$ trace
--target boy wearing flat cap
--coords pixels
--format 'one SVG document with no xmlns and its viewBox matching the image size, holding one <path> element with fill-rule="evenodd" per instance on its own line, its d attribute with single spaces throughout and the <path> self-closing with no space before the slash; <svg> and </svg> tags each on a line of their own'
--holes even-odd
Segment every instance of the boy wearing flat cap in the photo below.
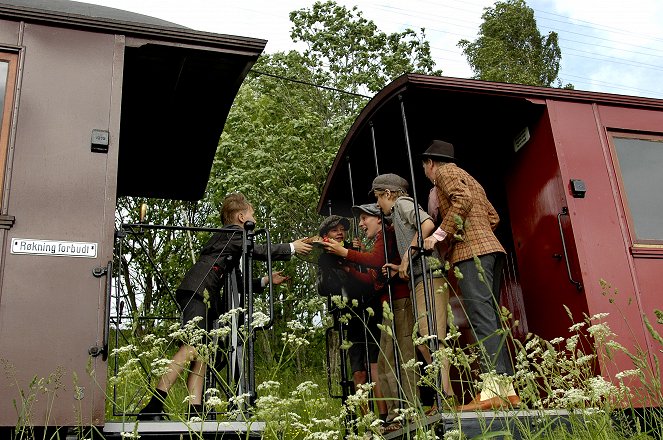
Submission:
<svg viewBox="0 0 663 440">
<path fill-rule="evenodd" d="M 325 243 L 325 250 L 367 269 L 363 272 L 349 266 L 349 274 L 367 285 L 369 290 L 378 295 L 377 304 L 371 304 L 375 314 L 376 321 L 382 318 L 382 325 L 386 328 L 391 328 L 391 321 L 386 315 L 382 317 L 382 304 L 389 302 L 389 295 L 386 286 L 388 280 L 382 274 L 382 266 L 388 262 L 401 263 L 392 226 L 387 224 L 383 230 L 380 209 L 376 203 L 352 206 L 353 215 L 359 219 L 359 227 L 368 239 L 373 241 L 371 248 L 363 252 L 346 248 L 335 242 Z M 376 350 L 371 361 L 372 373 L 378 384 L 374 390 L 377 399 L 384 395 L 387 400 L 378 400 L 377 404 L 382 420 L 389 422 L 397 416 L 395 410 L 398 406 L 399 388 L 403 390 L 405 400 L 414 405 L 417 400 L 416 387 L 417 378 L 414 369 L 401 371 L 402 385 L 396 380 L 393 341 L 392 337 L 387 332 L 380 332 L 377 328 L 372 331 L 379 342 L 379 355 Z M 391 289 L 399 354 L 402 358 L 411 359 L 415 356 L 411 333 L 414 324 L 411 306 L 407 307 L 410 297 L 407 282 L 397 277 L 391 282 Z M 393 422 L 390 426 L 397 428 Z"/>
<path fill-rule="evenodd" d="M 470 323 L 477 340 L 482 346 L 481 369 L 486 373 L 494 370 L 498 375 L 512 376 L 513 372 L 505 343 L 496 331 L 501 327 L 497 307 L 499 301 L 501 273 L 505 251 L 493 232 L 499 221 L 499 216 L 487 198 L 483 187 L 470 175 L 456 165 L 453 144 L 435 139 L 422 156 L 424 173 L 434 186 L 434 192 L 430 194 L 437 197 L 440 225 L 424 242 L 424 249 L 445 248 L 449 263 L 458 267 L 463 276 L 458 282 Z M 470 404 L 459 407 L 460 410 L 494 409 L 519 405 L 520 401 L 508 379 L 503 384 L 492 380 L 486 380 L 481 391 Z M 480 277 L 475 261 L 477 256 L 484 271 Z"/>
<path fill-rule="evenodd" d="M 376 337 L 370 332 L 365 332 L 365 326 L 371 327 L 363 319 L 365 307 L 362 300 L 362 292 L 367 289 L 360 281 L 348 274 L 349 270 L 342 258 L 332 253 L 323 253 L 318 260 L 317 286 L 319 294 L 323 296 L 341 296 L 351 301 L 355 299 L 360 303 L 357 307 L 351 306 L 350 318 L 347 324 L 347 330 L 348 340 L 353 343 L 348 350 L 348 357 L 350 361 L 355 389 L 359 385 L 367 382 L 367 368 L 376 363 L 378 349 L 374 341 Z M 350 223 L 347 218 L 336 215 L 331 215 L 322 221 L 319 230 L 319 234 L 325 245 L 334 244 L 344 250 L 350 248 L 349 243 L 345 241 L 347 232 L 350 228 Z M 366 359 L 366 341 L 368 335 L 368 363 Z M 378 390 L 376 390 L 376 397 L 381 397 Z"/>
<path fill-rule="evenodd" d="M 399 265 L 392 263 L 385 265 L 387 269 L 397 271 L 400 278 L 408 281 L 412 275 L 413 280 L 410 287 L 414 286 L 413 294 L 415 299 L 418 329 L 421 336 L 429 336 L 428 313 L 434 313 L 435 330 L 432 332 L 440 342 L 445 339 L 448 297 L 448 291 L 443 288 L 444 280 L 441 276 L 425 280 L 429 271 L 427 262 L 420 252 L 414 262 L 413 267 L 409 268 L 410 256 L 417 255 L 412 248 L 418 246 L 418 232 L 420 228 L 423 238 L 427 237 L 435 230 L 435 225 L 427 212 L 420 207 L 415 208 L 414 201 L 407 193 L 409 186 L 406 180 L 395 174 L 383 174 L 376 177 L 372 184 L 372 190 L 383 213 L 391 216 L 401 261 Z M 444 365 L 440 372 L 440 379 L 443 392 L 448 396 L 452 396 L 453 392 L 448 373 L 448 365 Z M 428 363 L 432 362 L 430 350 L 425 343 L 417 347 Z M 432 310 L 427 311 L 424 285 L 427 281 L 432 300 Z M 417 209 L 419 213 L 419 229 L 417 223 Z"/>
</svg>

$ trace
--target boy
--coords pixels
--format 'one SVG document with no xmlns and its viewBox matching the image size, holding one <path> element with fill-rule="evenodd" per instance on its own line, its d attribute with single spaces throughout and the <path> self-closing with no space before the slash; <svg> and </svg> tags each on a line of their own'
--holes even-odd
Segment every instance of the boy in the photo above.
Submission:
<svg viewBox="0 0 663 440">
<path fill-rule="evenodd" d="M 409 291 L 406 281 L 396 277 L 390 281 L 392 298 L 392 312 L 394 316 L 395 335 L 393 339 L 386 331 L 381 331 L 378 362 L 376 366 L 377 374 L 373 373 L 382 394 L 386 398 L 385 402 L 378 400 L 378 408 L 382 420 L 386 422 L 384 433 L 400 429 L 400 423 L 391 422 L 398 414 L 394 411 L 398 407 L 399 391 L 401 388 L 406 405 L 415 405 L 417 401 L 416 373 L 414 369 L 401 369 L 401 383 L 398 383 L 395 368 L 394 338 L 396 340 L 400 365 L 416 356 L 412 339 L 414 320 Z M 359 225 L 368 239 L 374 240 L 372 248 L 365 253 L 343 247 L 340 243 L 331 242 L 324 244 L 327 251 L 344 258 L 348 261 L 367 268 L 367 272 L 359 272 L 350 266 L 347 271 L 354 277 L 366 284 L 371 285 L 379 296 L 380 304 L 389 303 L 389 296 L 386 284 L 388 280 L 382 274 L 382 267 L 388 262 L 401 264 L 392 225 L 387 225 L 383 230 L 379 207 L 374 203 L 356 206 L 352 208 L 354 216 L 359 218 Z M 391 328 L 392 320 L 385 314 L 382 319 L 383 328 Z M 377 317 L 382 310 L 381 305 L 374 308 Z"/>
<path fill-rule="evenodd" d="M 215 233 L 202 248 L 198 261 L 188 270 L 176 292 L 176 299 L 182 310 L 182 323 L 185 324 L 195 318 L 202 318 L 197 325 L 208 332 L 222 310 L 222 304 L 220 292 L 224 282 L 226 264 L 230 256 L 237 265 L 242 254 L 244 224 L 248 221 L 255 222 L 253 207 L 241 192 L 228 195 L 224 200 L 221 211 L 221 215 L 225 230 Z M 185 368 L 186 364 L 190 362 L 187 384 L 189 395 L 189 417 L 203 415 L 202 394 L 206 365 L 202 360 L 197 358 L 197 352 L 194 346 L 182 343 L 169 365 L 169 371 L 162 376 L 150 401 L 139 413 L 138 420 L 164 420 L 163 405 L 168 392 Z M 306 254 L 313 248 L 301 240 L 297 240 L 289 244 L 272 245 L 272 260 L 289 260 L 294 253 Z M 254 258 L 262 260 L 266 259 L 266 245 L 254 245 Z M 268 275 L 253 281 L 254 292 L 260 292 L 269 281 Z M 278 285 L 287 280 L 280 271 L 271 274 L 273 284 Z M 238 279 L 237 286 L 243 286 L 239 270 L 237 270 Z"/>
<path fill-rule="evenodd" d="M 356 308 L 349 303 L 351 317 L 347 324 L 347 332 L 348 340 L 352 343 L 347 352 L 351 367 L 353 382 L 356 390 L 358 386 L 367 382 L 368 368 L 371 368 L 372 377 L 377 381 L 377 362 L 379 349 L 377 345 L 379 334 L 376 317 L 367 317 L 365 310 L 367 306 L 375 309 L 376 302 L 372 296 L 361 295 L 366 288 L 362 282 L 348 274 L 349 268 L 344 265 L 343 259 L 333 253 L 325 253 L 320 256 L 318 263 L 318 293 L 325 296 L 337 296 L 347 297 L 349 301 L 357 300 L 359 304 Z M 334 245 L 345 250 L 349 249 L 350 245 L 346 240 L 347 232 L 351 225 L 347 218 L 336 215 L 331 215 L 323 220 L 319 229 L 319 236 L 324 240 L 322 245 Z M 373 391 L 376 398 L 381 398 L 380 388 L 377 384 Z M 384 406 L 384 401 L 378 400 L 378 408 Z M 369 290 L 373 291 L 371 283 Z"/>
<path fill-rule="evenodd" d="M 431 249 L 437 247 L 446 248 L 449 262 L 459 268 L 464 277 L 458 281 L 470 323 L 476 339 L 482 346 L 481 368 L 485 374 L 493 370 L 500 375 L 512 376 L 513 372 L 505 342 L 496 332 L 501 326 L 497 308 L 499 300 L 501 272 L 505 251 L 493 233 L 499 221 L 499 216 L 487 198 L 483 187 L 471 176 L 456 165 L 453 144 L 435 139 L 421 157 L 425 176 L 433 183 L 435 192 L 430 195 L 436 197 L 441 223 L 438 229 L 424 241 L 424 248 Z M 510 380 L 504 380 L 502 384 L 486 379 L 482 389 L 470 404 L 459 407 L 460 410 L 493 409 L 519 405 L 520 401 Z M 484 272 L 480 277 L 474 260 L 477 256 Z M 458 219 L 462 220 L 462 228 L 457 223 Z"/>
<path fill-rule="evenodd" d="M 435 324 L 436 328 L 434 333 L 439 342 L 446 337 L 446 325 L 448 297 L 448 291 L 443 288 L 444 279 L 440 277 L 425 280 L 429 271 L 427 263 L 421 252 L 417 253 L 411 248 L 418 246 L 418 230 L 416 213 L 415 208 L 419 211 L 420 227 L 423 239 L 427 237 L 435 230 L 435 225 L 428 214 L 420 207 L 415 207 L 413 199 L 409 197 L 407 191 L 409 186 L 406 180 L 395 174 L 384 174 L 376 177 L 372 184 L 372 190 L 377 199 L 377 204 L 385 215 L 391 215 L 398 248 L 401 258 L 400 265 L 390 263 L 384 266 L 389 270 L 395 270 L 402 279 L 410 281 L 410 273 L 414 279 L 410 287 L 414 286 L 414 293 L 417 315 L 418 330 L 421 336 L 429 336 L 428 319 L 428 313 L 434 313 Z M 454 395 L 449 378 L 448 362 L 440 370 L 440 380 L 445 399 Z M 428 363 L 432 363 L 432 357 L 427 345 L 421 344 L 418 348 Z M 433 310 L 427 310 L 425 296 L 424 282 L 428 282 L 428 291 L 432 300 L 430 306 Z M 410 256 L 416 257 L 413 267 L 409 267 Z M 429 413 L 434 413 L 437 409 L 433 407 Z"/>
</svg>

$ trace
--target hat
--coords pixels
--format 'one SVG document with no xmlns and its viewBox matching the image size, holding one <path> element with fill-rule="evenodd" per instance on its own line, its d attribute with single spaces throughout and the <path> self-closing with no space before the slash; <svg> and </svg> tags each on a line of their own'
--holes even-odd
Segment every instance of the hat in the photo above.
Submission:
<svg viewBox="0 0 663 440">
<path fill-rule="evenodd" d="M 339 224 L 343 225 L 346 230 L 350 230 L 350 223 L 348 219 L 344 217 L 337 215 L 331 215 L 323 220 L 320 225 L 319 230 L 319 234 L 321 237 L 327 234 L 328 231 L 334 228 Z"/>
<path fill-rule="evenodd" d="M 352 212 L 355 217 L 359 217 L 363 213 L 371 216 L 380 217 L 380 209 L 376 203 L 369 203 L 371 204 L 356 205 L 352 207 Z"/>
<path fill-rule="evenodd" d="M 373 194 L 373 191 L 378 190 L 386 190 L 397 191 L 401 190 L 407 193 L 409 186 L 407 181 L 398 175 L 391 173 L 378 175 L 373 181 L 372 184 L 372 188 L 368 195 Z"/>
<path fill-rule="evenodd" d="M 447 162 L 455 160 L 454 150 L 454 146 L 450 143 L 444 141 L 438 140 L 434 140 L 423 154 L 421 155 L 422 159 L 432 159 L 435 161 L 440 161 Z"/>
</svg>

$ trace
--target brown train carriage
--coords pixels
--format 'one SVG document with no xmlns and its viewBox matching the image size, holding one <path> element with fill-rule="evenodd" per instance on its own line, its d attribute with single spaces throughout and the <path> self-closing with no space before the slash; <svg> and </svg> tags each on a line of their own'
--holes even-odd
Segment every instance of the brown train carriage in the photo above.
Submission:
<svg viewBox="0 0 663 440">
<path fill-rule="evenodd" d="M 117 196 L 139 196 L 189 200 L 200 200 L 205 190 L 217 145 L 229 110 L 243 79 L 266 45 L 264 40 L 200 32 L 150 17 L 104 7 L 62 0 L 1 0 L 0 5 L 0 201 L 0 357 L 11 374 L 0 376 L 0 430 L 15 426 L 18 417 L 12 400 L 21 408 L 20 389 L 29 395 L 31 378 L 61 374 L 56 404 L 47 413 L 48 399 L 38 393 L 29 424 L 35 426 L 104 425 L 110 283 L 108 270 L 113 258 L 115 204 Z M 76 375 L 79 389 L 73 389 L 72 376 Z M 94 379 L 85 372 L 88 368 L 94 369 Z"/>
</svg>

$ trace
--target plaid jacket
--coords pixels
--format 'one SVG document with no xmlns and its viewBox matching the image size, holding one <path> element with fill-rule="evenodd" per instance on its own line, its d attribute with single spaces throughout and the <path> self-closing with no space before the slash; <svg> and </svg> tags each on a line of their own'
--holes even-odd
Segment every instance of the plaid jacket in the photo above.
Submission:
<svg viewBox="0 0 663 440">
<path fill-rule="evenodd" d="M 451 264 L 494 252 L 505 252 L 493 232 L 499 221 L 499 216 L 494 208 L 487 198 L 483 187 L 471 176 L 466 172 L 452 163 L 446 163 L 438 168 L 435 181 L 435 185 L 439 202 L 439 213 L 442 220 L 440 227 L 451 236 L 451 247 L 448 258 Z M 461 218 L 464 223 L 463 227 L 459 227 L 458 222 Z"/>
</svg>

